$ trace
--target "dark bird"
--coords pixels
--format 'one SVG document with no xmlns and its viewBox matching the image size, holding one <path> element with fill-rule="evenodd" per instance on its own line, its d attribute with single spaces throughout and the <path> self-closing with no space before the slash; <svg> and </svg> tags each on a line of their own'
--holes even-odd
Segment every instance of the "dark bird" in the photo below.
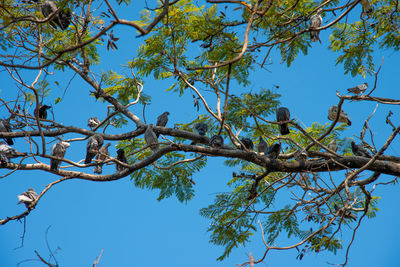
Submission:
<svg viewBox="0 0 400 267">
<path fill-rule="evenodd" d="M 29 188 L 28 191 L 24 192 L 20 195 L 17 196 L 19 200 L 19 201 L 17 204 L 17 205 L 23 203 L 24 203 L 27 209 L 30 209 L 32 202 L 36 201 L 38 198 L 38 194 L 33 190 L 35 189 Z"/>
<path fill-rule="evenodd" d="M 99 119 L 96 117 L 91 117 L 93 118 L 89 118 L 88 121 L 87 125 L 92 129 L 98 126 L 100 123 Z"/>
<path fill-rule="evenodd" d="M 209 143 L 211 147 L 216 148 L 221 148 L 223 146 L 224 142 L 223 138 L 219 135 L 216 135 L 212 136 Z"/>
<path fill-rule="evenodd" d="M 329 149 L 335 152 L 338 150 L 338 146 L 336 142 L 336 140 L 332 140 L 327 146 Z"/>
<path fill-rule="evenodd" d="M 117 158 L 115 159 L 119 160 L 119 161 L 127 164 L 127 160 L 125 156 L 125 153 L 123 149 L 118 149 L 117 152 Z M 117 162 L 116 167 L 117 172 L 120 172 L 126 169 L 126 167 L 122 166 L 122 165 L 118 163 Z"/>
<path fill-rule="evenodd" d="M 356 95 L 358 95 L 362 94 L 366 91 L 368 87 L 368 83 L 364 82 L 366 83 L 361 84 L 351 88 L 347 89 L 347 91 Z"/>
<path fill-rule="evenodd" d="M 341 109 L 338 120 L 338 122 L 346 123 L 347 125 L 351 126 L 351 122 L 349 117 L 348 116 L 346 112 L 345 112 Z M 337 115 L 338 111 L 338 109 L 336 105 L 330 107 L 328 111 L 328 119 L 332 121 L 334 121 Z"/>
<path fill-rule="evenodd" d="M 0 155 L 1 155 L 5 157 L 9 160 L 10 160 L 10 158 L 22 157 L 27 155 L 28 154 L 19 152 L 5 143 L 4 141 L 0 141 Z"/>
<path fill-rule="evenodd" d="M 346 210 L 340 209 L 335 203 L 334 206 L 335 212 L 339 211 L 339 216 L 347 219 L 356 220 L 357 218 L 357 216 L 349 211 L 350 210 Z"/>
<path fill-rule="evenodd" d="M 355 156 L 358 156 L 370 158 L 372 157 L 368 151 L 361 145 L 357 145 L 353 140 L 351 143 L 352 151 Z"/>
<path fill-rule="evenodd" d="M 108 158 L 109 154 L 108 148 L 111 144 L 112 143 L 107 143 L 107 144 L 100 148 L 98 154 L 97 152 L 96 158 L 98 165 L 95 165 L 94 168 L 94 173 L 97 174 L 101 174 L 102 172 L 102 168 L 104 164 L 103 162 Z"/>
<path fill-rule="evenodd" d="M 276 116 L 277 122 L 282 122 L 289 121 L 290 119 L 290 113 L 288 108 L 284 107 L 281 107 L 276 110 Z M 290 133 L 288 126 L 288 123 L 280 123 L 279 126 L 281 135 L 285 135 Z"/>
<path fill-rule="evenodd" d="M 2 119 L 0 119 L 0 132 L 12 132 L 11 125 L 10 127 L 9 121 Z M 14 143 L 11 137 L 8 137 L 3 139 L 7 140 L 6 141 L 8 145 L 13 145 Z"/>
<path fill-rule="evenodd" d="M 152 151 L 154 152 L 158 150 L 159 148 L 158 140 L 156 135 L 153 130 L 153 124 L 150 124 L 147 128 L 144 134 L 144 138 L 147 145 L 149 145 Z"/>
<path fill-rule="evenodd" d="M 45 105 L 38 105 L 38 107 L 36 107 L 34 111 L 34 115 L 39 117 L 39 119 L 47 119 L 47 110 L 51 108 L 51 106 Z"/>
<path fill-rule="evenodd" d="M 61 10 L 55 15 L 53 17 L 49 22 L 52 27 L 56 29 L 57 29 L 57 25 L 60 29 L 65 30 L 69 25 L 71 21 L 72 13 L 71 15 L 71 10 L 68 8 Z M 43 16 L 47 18 L 48 16 L 58 10 L 57 6 L 54 1 L 48 0 L 43 0 L 41 4 L 41 9 Z M 37 2 L 38 0 L 34 1 Z"/>
<path fill-rule="evenodd" d="M 281 143 L 275 143 L 272 145 L 267 147 L 264 152 L 265 157 L 269 158 L 270 159 L 277 159 L 280 153 L 281 149 Z"/>
<path fill-rule="evenodd" d="M 371 14 L 373 10 L 370 4 L 369 0 L 361 0 L 360 2 L 361 6 L 362 4 L 363 10 L 367 15 L 367 16 L 371 16 L 369 15 Z"/>
<path fill-rule="evenodd" d="M 254 145 L 251 139 L 249 138 L 243 137 L 245 138 L 241 138 L 240 140 L 243 144 L 246 149 L 251 150 L 253 150 L 254 146 Z M 242 151 L 244 148 L 242 147 L 241 147 Z"/>
<path fill-rule="evenodd" d="M 310 35 L 311 41 L 315 42 L 318 41 L 321 43 L 321 41 L 319 37 L 319 30 L 312 30 L 321 27 L 323 20 L 321 16 L 322 10 L 323 9 L 318 9 L 316 14 L 312 15 L 310 19 Z"/>
<path fill-rule="evenodd" d="M 66 149 L 71 145 L 67 142 L 63 141 L 60 141 L 55 144 L 54 144 L 52 148 L 51 155 L 58 158 L 64 158 L 64 156 L 66 152 Z M 56 159 L 52 159 L 50 160 L 51 170 L 56 172 L 61 162 L 60 160 Z"/>
<path fill-rule="evenodd" d="M 197 123 L 195 126 L 195 130 L 197 131 L 199 135 L 204 136 L 205 136 L 208 130 L 208 125 L 205 123 Z"/>
<path fill-rule="evenodd" d="M 264 153 L 267 148 L 268 148 L 268 144 L 264 141 L 262 137 L 260 135 L 259 140 L 259 142 L 257 147 L 258 153 Z"/>
<path fill-rule="evenodd" d="M 160 116 L 158 116 L 156 124 L 156 126 L 160 126 L 165 127 L 168 121 L 168 115 L 171 113 L 167 112 L 162 113 Z M 156 135 L 158 139 L 159 135 L 159 134 L 157 133 Z"/>
<path fill-rule="evenodd" d="M 100 149 L 104 142 L 104 140 L 102 136 L 98 134 L 95 134 L 88 139 L 87 148 L 87 152 L 85 160 L 85 164 L 91 163 L 92 160 L 96 155 Z"/>
</svg>

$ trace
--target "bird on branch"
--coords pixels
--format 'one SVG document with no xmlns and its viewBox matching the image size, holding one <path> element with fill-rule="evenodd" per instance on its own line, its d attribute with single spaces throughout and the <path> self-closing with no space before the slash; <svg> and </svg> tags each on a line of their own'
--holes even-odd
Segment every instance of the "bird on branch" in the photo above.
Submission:
<svg viewBox="0 0 400 267">
<path fill-rule="evenodd" d="M 85 164 L 91 163 L 92 160 L 96 155 L 102 146 L 104 142 L 104 140 L 102 136 L 98 134 L 95 134 L 88 139 L 87 148 L 87 152 L 85 160 Z"/>
<path fill-rule="evenodd" d="M 351 126 L 351 122 L 349 117 L 346 112 L 344 112 L 341 108 L 341 110 L 339 114 L 338 122 L 346 123 L 347 125 Z M 332 121 L 334 121 L 337 115 L 338 111 L 338 107 L 335 105 L 331 107 L 330 107 L 328 111 L 328 119 Z"/>
<path fill-rule="evenodd" d="M 20 195 L 17 196 L 19 200 L 19 201 L 17 204 L 17 205 L 23 203 L 24 203 L 27 209 L 31 209 L 31 204 L 38 199 L 38 194 L 33 190 L 35 189 L 29 188 L 28 191 L 24 192 Z"/>
<path fill-rule="evenodd" d="M 7 120 L 1 119 L 0 122 L 0 132 L 12 132 L 11 126 Z M 13 145 L 14 143 L 12 138 L 10 137 L 4 138 L 6 141 L 8 145 Z"/>
<path fill-rule="evenodd" d="M 288 127 L 288 123 L 282 123 L 290 120 L 290 112 L 288 108 L 284 107 L 281 107 L 276 110 L 276 116 L 277 122 L 281 122 L 279 125 L 281 135 L 286 135 L 290 133 L 290 131 Z"/>
<path fill-rule="evenodd" d="M 52 148 L 51 155 L 58 158 L 64 158 L 64 156 L 66 152 L 66 149 L 71 145 L 67 142 L 63 141 L 60 141 L 55 144 L 54 144 Z M 61 162 L 60 160 L 55 159 L 51 159 L 50 162 L 51 167 L 49 168 L 53 171 L 57 171 L 58 168 Z"/>
</svg>

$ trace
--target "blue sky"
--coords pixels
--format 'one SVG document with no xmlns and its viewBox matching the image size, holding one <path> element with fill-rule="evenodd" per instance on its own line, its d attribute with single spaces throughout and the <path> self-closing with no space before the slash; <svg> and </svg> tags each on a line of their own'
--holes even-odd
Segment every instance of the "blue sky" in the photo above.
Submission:
<svg viewBox="0 0 400 267">
<path fill-rule="evenodd" d="M 33 250 L 37 250 L 45 259 L 49 256 L 44 235 L 49 226 L 48 240 L 52 249 L 62 248 L 55 254 L 60 266 L 90 266 L 103 248 L 103 253 L 99 266 L 176 266 L 231 266 L 244 262 L 251 252 L 257 259 L 265 252 L 259 232 L 255 235 L 251 244 L 234 250 L 230 257 L 221 263 L 215 260 L 224 250 L 209 243 L 208 221 L 199 215 L 199 210 L 212 202 L 216 194 L 228 190 L 226 184 L 233 170 L 223 166 L 223 159 L 209 157 L 208 166 L 194 177 L 196 194 L 193 200 L 185 204 L 179 203 L 174 197 L 160 202 L 156 200 L 159 193 L 136 188 L 128 177 L 115 182 L 99 183 L 77 180 L 72 180 L 56 185 L 42 198 L 37 207 L 27 218 L 27 225 L 23 248 L 15 249 L 20 246 L 23 224 L 13 221 L 0 228 L 0 266 L 15 266 L 20 261 L 36 258 Z M 344 74 L 342 65 L 335 66 L 335 55 L 327 49 L 329 30 L 321 33 L 322 44 L 316 43 L 307 56 L 299 56 L 289 69 L 280 62 L 279 54 L 271 54 L 273 64 L 268 67 L 269 71 L 258 70 L 251 74 L 251 89 L 270 88 L 278 84 L 282 104 L 290 109 L 292 117 L 308 126 L 315 121 L 327 123 L 327 111 L 330 106 L 337 103 L 336 89 L 345 94 L 345 89 L 366 81 L 372 86 L 373 77 L 353 77 Z M 363 220 L 351 250 L 349 266 L 398 266 L 397 253 L 397 242 L 400 237 L 398 223 L 400 215 L 396 212 L 399 201 L 398 186 L 380 186 L 373 194 L 382 197 L 378 206 L 380 210 L 376 218 Z M 72 82 L 62 102 L 54 106 L 54 99 L 63 95 L 63 89 L 52 83 L 53 92 L 48 102 L 52 104 L 56 119 L 64 124 L 86 127 L 87 119 L 95 115 L 101 118 L 105 117 L 105 104 L 96 101 L 89 96 L 89 87 L 77 76 Z M 155 122 L 158 115 L 167 110 L 171 113 L 168 125 L 191 121 L 204 111 L 197 112 L 192 103 L 192 97 L 189 93 L 180 98 L 170 92 L 165 92 L 171 83 L 147 77 L 145 81 L 144 91 L 153 97 L 151 105 L 145 109 L 147 122 Z M 39 191 L 58 177 L 49 173 L 35 172 L 17 172 L 10 176 L 0 179 L 0 218 L 21 213 L 25 208 L 17 204 L 17 196 L 31 186 Z M 374 96 L 400 99 L 399 54 L 387 49 L 374 54 L 375 62 L 378 66 L 383 56 L 385 57 Z M 102 59 L 96 70 L 122 69 L 121 65 L 136 55 L 134 48 L 143 38 L 135 38 L 135 33 L 126 27 L 119 27 L 113 33 L 119 38 L 117 51 L 101 49 Z M 296 251 L 272 252 L 265 262 L 267 266 L 331 266 L 326 263 L 341 263 L 344 259 L 344 249 L 335 256 L 329 253 L 307 254 L 302 261 L 296 260 Z M 354 123 L 343 133 L 348 137 L 358 136 L 365 120 L 375 108 L 375 103 L 354 103 L 346 102 L 343 107 Z M 382 145 L 392 130 L 384 122 L 389 109 L 393 111 L 392 122 L 399 122 L 398 107 L 380 105 L 371 123 L 378 146 Z M 9 79 L 6 72 L 0 72 L 2 82 L 0 97 L 7 100 L 13 99 L 17 90 L 15 83 Z M 86 141 L 72 144 L 65 157 L 77 161 L 85 156 Z M 387 150 L 386 154 L 400 156 L 399 141 L 395 140 L 394 144 Z M 340 236 L 347 241 L 351 238 L 351 228 L 344 226 Z M 24 139 L 17 139 L 15 147 L 21 151 L 28 150 Z M 64 86 L 73 75 L 70 71 L 61 77 L 56 77 Z M 125 127 L 111 132 L 127 132 L 136 128 L 131 122 Z M 44 266 L 40 262 L 28 261 L 19 266 Z M 233 84 L 232 93 L 243 93 L 243 88 Z M 114 173 L 114 166 L 105 166 L 104 173 Z M 131 111 L 141 114 L 141 107 L 133 107 Z M 26 72 L 26 77 L 31 79 L 36 72 Z M 388 177 L 382 176 L 378 181 L 388 181 Z M 115 141 L 110 154 L 115 155 Z M 7 172 L 0 169 L 0 176 Z"/>
</svg>

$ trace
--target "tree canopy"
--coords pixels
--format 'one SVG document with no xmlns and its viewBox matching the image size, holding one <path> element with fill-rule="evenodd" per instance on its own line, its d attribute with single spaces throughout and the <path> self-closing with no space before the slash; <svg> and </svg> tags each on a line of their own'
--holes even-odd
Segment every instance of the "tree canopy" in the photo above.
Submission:
<svg viewBox="0 0 400 267">
<path fill-rule="evenodd" d="M 219 158 L 231 174 L 214 172 L 227 186 L 213 189 L 217 193 L 212 203 L 205 203 L 199 212 L 209 223 L 207 230 L 211 243 L 224 248 L 217 260 L 225 260 L 240 246 L 249 245 L 254 235 L 262 239 L 263 253 L 246 257 L 239 264 L 243 266 L 267 262 L 271 251 L 297 251 L 298 261 L 309 254 L 346 250 L 342 265 L 349 262 L 350 249 L 359 228 L 366 219 L 379 216 L 377 188 L 396 184 L 400 171 L 400 158 L 390 150 L 400 130 L 398 119 L 393 111 L 400 101 L 379 87 L 386 57 L 400 49 L 399 1 L 360 1 L 264 0 L 150 1 L 139 4 L 131 0 L 79 1 L 22 1 L 4 0 L 0 10 L 0 64 L 5 85 L 0 86 L 1 115 L 0 128 L 1 181 L 39 173 L 51 181 L 42 188 L 34 188 L 37 194 L 16 192 L 26 208 L 22 213 L 0 214 L 0 224 L 4 229 L 17 220 L 25 220 L 37 210 L 50 192 L 59 190 L 57 184 L 79 180 L 106 182 L 127 179 L 138 188 L 156 192 L 157 201 L 174 198 L 188 204 L 196 195 L 197 176 Z M 326 90 L 330 69 L 322 78 L 320 67 L 328 57 L 335 59 L 332 68 L 342 71 L 343 79 L 362 81 L 334 90 Z M 267 80 L 265 75 L 279 62 L 300 75 L 286 79 L 297 79 L 298 88 L 281 89 L 278 80 Z M 325 99 L 330 99 L 331 105 L 321 109 L 317 103 L 322 100 L 300 85 L 305 80 L 315 80 Z M 308 107 L 310 114 L 324 114 L 325 121 L 301 117 L 296 111 L 301 106 Z M 287 105 L 287 99 L 293 97 L 293 90 L 301 90 L 301 99 L 291 100 L 297 104 Z M 46 260 L 37 252 L 38 259 L 49 266 L 59 266 L 55 259 Z M 349 237 L 341 235 L 344 227 L 350 227 Z M 168 92 L 168 99 L 158 100 L 162 92 Z M 312 55 L 314 49 L 319 49 L 319 56 Z M 89 94 L 91 101 L 81 103 Z M 376 112 L 379 105 L 385 112 Z"/>
</svg>

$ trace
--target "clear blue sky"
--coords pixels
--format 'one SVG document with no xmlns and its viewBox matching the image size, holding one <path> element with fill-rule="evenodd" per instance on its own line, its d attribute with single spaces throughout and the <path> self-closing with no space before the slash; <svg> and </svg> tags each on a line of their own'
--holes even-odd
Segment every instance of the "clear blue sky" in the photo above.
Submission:
<svg viewBox="0 0 400 267">
<path fill-rule="evenodd" d="M 104 251 L 99 266 L 144 266 L 148 267 L 169 266 L 179 267 L 232 266 L 245 261 L 250 252 L 258 259 L 263 254 L 264 248 L 259 233 L 255 235 L 251 244 L 234 250 L 230 257 L 221 263 L 215 260 L 224 250 L 209 243 L 209 235 L 206 231 L 209 221 L 199 216 L 199 210 L 211 203 L 216 194 L 227 190 L 226 183 L 231 176 L 232 170 L 223 166 L 223 160 L 209 157 L 208 166 L 194 177 L 196 197 L 185 205 L 172 198 L 160 202 L 156 200 L 159 193 L 136 188 L 128 177 L 115 182 L 99 183 L 77 180 L 72 180 L 55 185 L 41 200 L 35 210 L 28 216 L 24 248 L 14 249 L 20 246 L 23 224 L 13 221 L 0 228 L 0 266 L 14 266 L 24 260 L 36 258 L 34 249 L 47 259 L 49 254 L 46 247 L 45 232 L 49 225 L 48 241 L 52 248 L 61 247 L 56 256 L 60 266 L 90 266 L 103 248 Z M 373 77 L 353 77 L 344 74 L 342 65 L 335 66 L 335 55 L 327 49 L 329 30 L 321 33 L 322 46 L 317 42 L 307 56 L 301 56 L 287 69 L 276 53 L 272 55 L 273 64 L 269 66 L 269 71 L 258 70 L 252 74 L 250 89 L 272 88 L 274 84 L 279 86 L 278 93 L 282 94 L 281 103 L 289 108 L 293 117 L 308 126 L 315 121 L 327 123 L 327 111 L 330 106 L 337 103 L 336 89 L 345 94 L 345 89 L 366 81 L 372 86 Z M 377 188 L 374 195 L 383 197 L 378 206 L 380 210 L 377 217 L 363 221 L 351 250 L 349 266 L 373 267 L 378 266 L 398 266 L 399 215 L 397 205 L 400 200 L 397 185 Z M 89 97 L 89 87 L 78 76 L 72 81 L 62 102 L 54 106 L 54 98 L 62 96 L 65 85 L 72 76 L 71 71 L 56 79 L 63 84 L 60 89 L 52 82 L 53 92 L 47 104 L 52 104 L 56 119 L 64 124 L 86 127 L 87 119 L 92 116 L 105 117 L 105 105 Z M 151 106 L 147 107 L 146 120 L 154 123 L 157 116 L 167 109 L 171 113 L 168 126 L 181 122 L 191 121 L 205 110 L 198 112 L 193 108 L 191 94 L 179 98 L 171 92 L 165 92 L 171 83 L 154 80 L 151 76 L 145 79 L 145 92 L 153 97 Z M 25 211 L 22 205 L 17 206 L 17 195 L 31 187 L 40 192 L 49 183 L 59 178 L 49 173 L 37 172 L 17 172 L 10 176 L 0 179 L 0 219 Z M 136 34 L 125 26 L 114 29 L 114 35 L 120 38 L 117 51 L 101 49 L 102 58 L 97 70 L 118 70 L 136 54 L 135 47 L 144 38 L 135 38 Z M 385 49 L 374 54 L 376 65 L 385 57 L 374 96 L 400 99 L 399 54 Z M 344 249 L 335 256 L 329 253 L 307 254 L 302 261 L 296 260 L 296 251 L 272 252 L 265 262 L 269 267 L 280 266 L 331 266 L 326 263 L 341 263 L 344 259 Z M 375 108 L 375 103 L 352 103 L 346 102 L 343 107 L 354 123 L 343 133 L 349 137 L 358 136 L 365 120 Z M 371 123 L 378 146 L 382 145 L 392 130 L 384 122 L 389 109 L 393 110 L 392 122 L 400 122 L 399 108 L 380 105 Z M 1 72 L 0 98 L 12 100 L 17 90 L 15 83 L 9 79 L 6 72 Z M 72 144 L 65 157 L 77 161 L 85 156 L 86 142 Z M 394 144 L 387 150 L 386 154 L 400 156 L 399 141 L 395 140 Z M 24 139 L 17 139 L 15 147 L 21 151 L 28 150 Z M 347 241 L 351 238 L 351 228 L 345 226 L 340 236 Z M 127 132 L 136 128 L 131 122 L 127 127 L 113 132 Z M 30 261 L 19 266 L 44 266 L 40 262 Z M 114 166 L 105 166 L 104 173 L 114 173 Z M 233 85 L 232 92 L 238 94 L 244 90 L 240 87 Z M 142 109 L 138 107 L 131 110 L 139 115 Z M 32 71 L 25 76 L 31 78 L 37 73 Z M 387 181 L 388 177 L 382 176 L 379 181 Z M 114 142 L 110 152 L 115 155 Z M 0 169 L 0 176 L 7 172 Z M 0 117 L 8 117 L 3 112 Z"/>
</svg>

